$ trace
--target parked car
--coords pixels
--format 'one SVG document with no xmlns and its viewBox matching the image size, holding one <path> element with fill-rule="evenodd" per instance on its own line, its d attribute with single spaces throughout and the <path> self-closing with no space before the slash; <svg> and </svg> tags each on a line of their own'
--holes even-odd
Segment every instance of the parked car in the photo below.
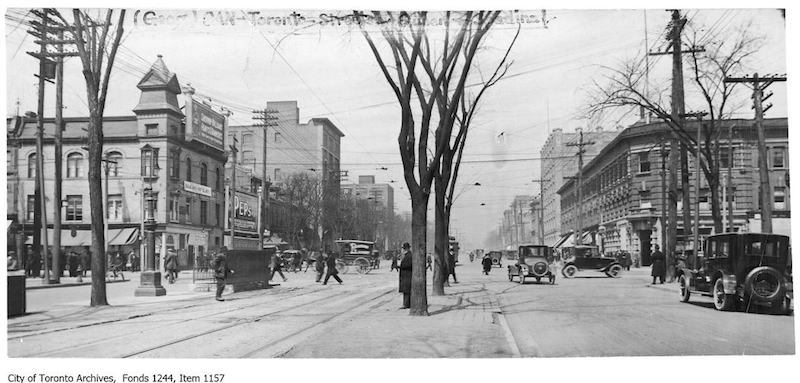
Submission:
<svg viewBox="0 0 800 383">
<path fill-rule="evenodd" d="M 492 266 L 495 266 L 502 267 L 502 263 L 503 253 L 502 251 L 490 251 L 488 254 L 492 262 Z"/>
<path fill-rule="evenodd" d="M 704 254 L 686 267 L 679 270 L 677 275 L 680 287 L 681 301 L 688 302 L 692 293 L 712 297 L 716 310 L 727 311 L 739 308 L 746 310 L 755 306 L 768 307 L 773 313 L 784 314 L 789 313 L 793 294 L 789 237 L 784 235 L 755 233 L 725 233 L 708 236 Z"/>
<path fill-rule="evenodd" d="M 538 284 L 541 279 L 547 277 L 550 284 L 554 284 L 556 277 L 554 271 L 555 268 L 552 248 L 542 245 L 521 245 L 518 249 L 517 263 L 508 266 L 508 273 L 509 281 L 513 281 L 513 277 L 518 277 L 519 283 L 524 285 L 526 278 L 530 277 L 534 278 Z"/>
<path fill-rule="evenodd" d="M 622 266 L 615 257 L 608 257 L 601 255 L 597 246 L 589 245 L 576 245 L 578 246 L 563 247 L 561 255 L 564 263 L 561 272 L 565 278 L 573 278 L 577 272 L 583 270 L 596 270 L 604 273 L 609 277 L 618 277 L 622 270 Z"/>
</svg>

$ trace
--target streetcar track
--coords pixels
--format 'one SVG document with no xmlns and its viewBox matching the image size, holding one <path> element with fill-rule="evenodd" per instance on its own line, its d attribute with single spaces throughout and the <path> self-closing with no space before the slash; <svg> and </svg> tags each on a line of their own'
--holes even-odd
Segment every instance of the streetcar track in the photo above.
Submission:
<svg viewBox="0 0 800 383">
<path fill-rule="evenodd" d="M 36 353 L 19 356 L 22 357 L 46 357 L 67 350 L 74 350 L 107 343 L 117 342 L 126 338 L 140 338 L 143 333 L 163 330 L 165 326 L 174 326 L 201 319 L 205 319 L 234 312 L 253 307 L 252 305 L 244 305 L 226 310 L 214 312 L 206 315 L 193 317 L 165 324 L 161 321 L 159 326 L 155 326 L 135 333 L 127 334 L 110 338 L 102 338 L 76 345 L 70 345 L 43 353 Z M 75 329 L 120 322 L 149 316 L 156 315 L 152 313 L 142 315 L 138 315 L 118 320 L 108 321 L 100 323 L 95 323 L 81 326 L 77 326 L 70 329 Z M 303 295 L 324 291 L 326 289 L 318 289 L 310 292 L 304 292 L 287 297 L 281 299 L 291 298 Z M 309 302 L 306 304 L 312 304 L 328 298 L 332 295 L 327 295 Z M 255 321 L 259 321 L 266 315 L 262 315 Z M 234 326 L 240 322 L 233 322 Z M 186 307 L 195 307 L 196 305 Z M 278 312 L 286 310 L 279 310 Z M 36 334 L 35 336 L 42 334 Z"/>
<path fill-rule="evenodd" d="M 272 316 L 276 314 L 283 313 L 314 304 L 320 301 L 332 298 L 341 292 L 334 292 L 334 294 L 327 295 L 318 299 L 308 302 L 263 314 L 246 320 L 241 320 L 219 327 L 189 335 L 154 346 L 152 346 L 119 356 L 121 358 L 129 358 L 146 353 L 198 338 L 215 333 L 246 324 L 256 323 L 265 318 Z M 326 291 L 323 288 L 316 291 Z M 388 294 L 388 292 L 383 294 Z"/>
</svg>

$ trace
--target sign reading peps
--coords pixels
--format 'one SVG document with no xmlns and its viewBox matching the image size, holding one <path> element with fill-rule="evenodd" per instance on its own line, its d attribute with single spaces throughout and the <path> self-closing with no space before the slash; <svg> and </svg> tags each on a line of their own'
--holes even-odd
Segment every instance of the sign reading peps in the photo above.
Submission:
<svg viewBox="0 0 800 383">
<path fill-rule="evenodd" d="M 258 232 L 257 226 L 258 216 L 258 199 L 257 197 L 237 192 L 234 197 L 234 209 L 233 226 L 235 231 L 246 233 L 257 234 Z"/>
</svg>

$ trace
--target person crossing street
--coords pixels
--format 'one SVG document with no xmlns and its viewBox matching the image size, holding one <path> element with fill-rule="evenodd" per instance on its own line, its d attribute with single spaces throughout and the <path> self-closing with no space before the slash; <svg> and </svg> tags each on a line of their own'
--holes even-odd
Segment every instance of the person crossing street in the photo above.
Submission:
<svg viewBox="0 0 800 383">
<path fill-rule="evenodd" d="M 343 283 L 341 279 L 338 275 L 338 271 L 336 267 L 336 258 L 335 253 L 330 253 L 326 259 L 327 272 L 324 279 L 323 285 L 327 285 L 327 283 L 330 277 L 333 277 L 339 284 Z"/>
</svg>

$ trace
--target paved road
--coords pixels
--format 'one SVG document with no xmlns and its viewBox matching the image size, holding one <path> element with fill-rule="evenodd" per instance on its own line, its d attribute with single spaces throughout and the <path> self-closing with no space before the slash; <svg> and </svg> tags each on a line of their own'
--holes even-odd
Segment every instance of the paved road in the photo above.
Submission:
<svg viewBox="0 0 800 383">
<path fill-rule="evenodd" d="M 366 275 L 344 274 L 344 284 L 315 285 L 312 272 L 286 275 L 291 279 L 272 289 L 231 294 L 226 302 L 213 302 L 213 293 L 189 293 L 186 278 L 171 286 L 167 297 L 133 298 L 136 281 L 109 285 L 109 300 L 114 307 L 87 308 L 88 286 L 29 291 L 29 303 L 43 312 L 9 320 L 8 351 L 11 357 L 115 357 L 182 358 L 215 357 L 250 358 L 277 357 L 523 357 L 661 355 L 790 354 L 794 352 L 793 317 L 751 313 L 714 311 L 709 298 L 693 298 L 691 303 L 680 303 L 674 286 L 648 286 L 647 270 L 634 270 L 614 279 L 589 271 L 572 280 L 559 277 L 555 285 L 509 282 L 504 269 L 495 268 L 489 276 L 481 275 L 479 263 L 468 263 L 458 268 L 460 283 L 448 289 L 448 297 L 430 297 L 430 318 L 409 317 L 404 310 L 398 310 L 402 299 L 396 291 L 398 275 L 385 268 Z"/>
</svg>

